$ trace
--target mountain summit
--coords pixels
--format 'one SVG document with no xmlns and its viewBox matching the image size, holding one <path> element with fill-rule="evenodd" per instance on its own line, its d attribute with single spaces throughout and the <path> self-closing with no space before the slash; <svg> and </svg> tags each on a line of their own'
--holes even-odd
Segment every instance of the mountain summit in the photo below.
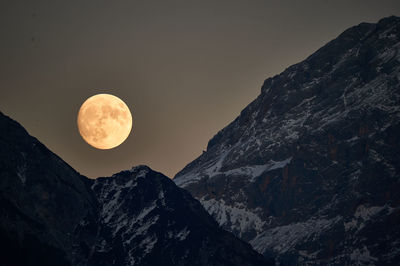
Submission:
<svg viewBox="0 0 400 266">
<path fill-rule="evenodd" d="M 375 24 L 363 23 L 347 30 L 303 61 L 288 68 L 280 74 L 266 80 L 257 99 L 248 105 L 234 121 L 215 135 L 208 143 L 207 151 L 177 174 L 174 179 L 175 183 L 191 192 L 223 227 L 252 244 L 255 249 L 267 256 L 277 256 L 277 262 L 283 265 L 305 265 L 309 263 L 337 265 L 393 265 L 400 260 L 400 128 L 400 17 L 388 17 Z"/>
</svg>

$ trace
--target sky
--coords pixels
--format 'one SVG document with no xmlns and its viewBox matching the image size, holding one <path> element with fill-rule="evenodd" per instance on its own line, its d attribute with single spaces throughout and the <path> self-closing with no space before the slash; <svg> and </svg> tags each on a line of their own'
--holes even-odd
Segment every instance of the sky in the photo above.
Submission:
<svg viewBox="0 0 400 266">
<path fill-rule="evenodd" d="M 61 1 L 57 0 L 35 1 L 1 0 L 0 5 L 0 111 L 21 123 L 30 133 L 82 174 L 92 178 L 109 175 L 142 163 L 171 177 L 203 152 L 209 139 L 238 116 L 241 110 L 259 95 L 261 86 L 265 79 L 279 73 L 291 65 L 301 61 L 349 27 L 364 22 L 373 22 L 390 15 L 400 15 L 400 1 L 376 0 L 345 1 L 317 0 L 292 1 L 242 0 L 189 0 Z M 115 149 L 99 150 L 90 146 L 80 137 L 76 121 L 79 108 L 88 97 L 100 93 L 109 93 L 121 98 L 130 108 L 133 118 L 133 129 L 127 140 Z"/>
</svg>

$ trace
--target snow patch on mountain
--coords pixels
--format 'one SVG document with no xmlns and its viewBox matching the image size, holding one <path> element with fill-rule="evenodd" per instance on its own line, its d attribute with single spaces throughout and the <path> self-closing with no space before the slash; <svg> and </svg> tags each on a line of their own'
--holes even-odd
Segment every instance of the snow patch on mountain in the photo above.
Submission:
<svg viewBox="0 0 400 266">
<path fill-rule="evenodd" d="M 247 178 L 250 182 L 254 182 L 256 178 L 266 171 L 271 171 L 276 169 L 283 168 L 291 162 L 292 156 L 286 159 L 281 161 L 277 161 L 271 160 L 266 164 L 262 165 L 258 165 L 246 166 L 228 170 L 224 171 L 220 171 L 223 160 L 230 152 L 225 152 L 221 159 L 212 167 L 208 168 L 204 171 L 196 174 L 195 175 L 191 174 L 181 176 L 177 179 L 172 180 L 179 186 L 186 186 L 199 180 L 204 176 L 208 176 L 208 178 L 212 178 L 219 175 L 232 176 L 242 176 Z"/>
<path fill-rule="evenodd" d="M 218 174 L 223 174 L 227 176 L 247 176 L 250 182 L 254 182 L 256 177 L 260 176 L 263 173 L 267 171 L 271 171 L 276 169 L 283 168 L 291 162 L 292 158 L 293 157 L 290 157 L 286 159 L 281 161 L 276 161 L 270 160 L 270 162 L 264 165 L 260 165 L 248 166 L 238 168 L 222 172 L 218 172 Z"/>
<path fill-rule="evenodd" d="M 339 222 L 342 218 L 341 216 L 337 216 L 329 219 L 321 218 L 312 218 L 304 222 L 296 223 L 280 226 L 274 227 L 265 231 L 259 235 L 254 239 L 250 241 L 250 244 L 258 251 L 262 253 L 269 249 L 281 253 L 283 253 L 293 248 L 298 244 L 304 241 L 312 239 L 318 239 L 320 233 L 324 232 Z"/>
<path fill-rule="evenodd" d="M 185 240 L 188 235 L 190 234 L 190 230 L 186 229 L 188 228 L 186 226 L 184 229 L 179 232 L 176 236 L 176 238 L 180 240 L 181 241 Z"/>
<path fill-rule="evenodd" d="M 371 256 L 370 252 L 366 246 L 362 247 L 364 248 L 359 249 L 355 249 L 350 255 L 350 259 L 358 264 L 355 265 L 371 265 L 371 266 L 375 265 L 377 260 L 379 260 L 375 257 Z"/>
<path fill-rule="evenodd" d="M 230 206 L 226 204 L 224 200 L 217 200 L 213 199 L 205 200 L 203 197 L 200 201 L 205 209 L 216 219 L 221 226 L 229 225 L 232 231 L 236 231 L 239 232 L 239 236 L 251 230 L 256 230 L 257 232 L 261 232 L 263 227 L 266 222 L 261 219 L 257 213 L 258 210 L 250 210 L 245 208 L 243 204 L 235 204 L 235 206 Z"/>
<path fill-rule="evenodd" d="M 385 215 L 389 215 L 396 209 L 389 206 L 390 205 L 378 206 L 372 206 L 360 205 L 356 210 L 353 217 L 350 222 L 346 222 L 344 223 L 344 227 L 346 232 L 351 230 L 356 229 L 359 231 L 365 227 L 366 223 L 373 218 L 379 214 Z"/>
<path fill-rule="evenodd" d="M 123 199 L 121 199 L 121 194 L 123 190 L 130 189 L 136 186 L 138 184 L 132 180 L 131 180 L 126 183 L 122 184 L 117 184 L 115 178 L 108 187 L 103 187 L 100 193 L 101 198 L 104 202 L 103 203 L 101 212 L 101 216 L 105 223 L 109 223 L 115 214 L 116 210 L 118 210 L 123 202 Z M 94 184 L 92 185 L 92 189 L 97 185 L 99 181 L 95 180 Z M 119 216 L 119 214 L 116 215 Z"/>
</svg>

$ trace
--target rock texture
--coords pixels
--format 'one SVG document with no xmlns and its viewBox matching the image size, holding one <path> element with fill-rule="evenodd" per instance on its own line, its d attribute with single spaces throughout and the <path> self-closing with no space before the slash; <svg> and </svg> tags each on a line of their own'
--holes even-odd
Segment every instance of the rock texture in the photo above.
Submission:
<svg viewBox="0 0 400 266">
<path fill-rule="evenodd" d="M 259 254 L 252 250 L 250 245 L 238 239 L 231 234 L 221 229 L 215 221 L 204 209 L 201 204 L 186 191 L 177 187 L 174 182 L 162 174 L 151 170 L 146 166 L 137 166 L 128 171 L 123 171 L 111 177 L 99 178 L 93 183 L 92 188 L 100 202 L 100 220 L 103 225 L 97 245 L 94 249 L 93 260 L 93 265 L 247 265 L 272 265 L 273 261 L 268 262 Z"/>
<path fill-rule="evenodd" d="M 221 229 L 200 203 L 184 190 L 178 187 L 168 178 L 144 166 L 135 167 L 129 171 L 124 171 L 110 177 L 91 180 L 79 174 L 29 134 L 16 122 L 0 113 L 0 266 L 21 265 L 25 266 L 36 265 L 75 265 L 79 266 L 118 265 L 273 265 L 273 261 L 269 261 L 252 249 L 250 245 Z"/>
<path fill-rule="evenodd" d="M 394 265 L 400 261 L 400 55 L 400 17 L 388 17 L 375 24 L 363 23 L 347 30 L 302 62 L 290 67 L 280 74 L 266 80 L 257 99 L 247 106 L 234 121 L 215 135 L 208 143 L 207 151 L 177 174 L 174 179 L 175 183 L 191 192 L 224 228 L 252 244 L 254 248 L 266 256 L 277 256 L 277 262 L 282 265 Z"/>
</svg>

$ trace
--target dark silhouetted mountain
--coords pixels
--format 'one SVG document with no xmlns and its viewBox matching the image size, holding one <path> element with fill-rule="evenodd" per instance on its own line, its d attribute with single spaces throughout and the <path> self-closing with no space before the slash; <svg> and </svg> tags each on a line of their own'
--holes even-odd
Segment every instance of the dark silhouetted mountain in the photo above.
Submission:
<svg viewBox="0 0 400 266">
<path fill-rule="evenodd" d="M 173 181 L 145 166 L 136 167 L 129 171 L 123 171 L 111 177 L 90 180 L 75 171 L 36 139 L 32 137 L 16 122 L 0 113 L 0 265 L 46 266 L 81 265 L 93 266 L 106 265 L 273 265 L 261 255 L 253 250 L 250 245 L 221 229 L 215 221 L 189 193 L 175 185 Z"/>
<path fill-rule="evenodd" d="M 19 124 L 0 113 L 0 252 L 0 265 L 78 265 L 77 261 L 81 261 L 88 256 L 90 247 L 95 243 L 95 237 L 91 238 L 84 236 L 91 234 L 90 229 L 81 226 L 83 221 L 97 221 L 97 202 L 86 183 L 85 179 L 37 140 L 29 135 Z"/>
<path fill-rule="evenodd" d="M 250 243 L 256 250 L 267 256 L 275 255 L 280 265 L 394 265 L 400 262 L 400 60 L 400 17 L 388 17 L 375 24 L 363 23 L 347 30 L 302 62 L 290 67 L 280 74 L 266 80 L 257 99 L 247 106 L 235 120 L 215 135 L 208 143 L 207 151 L 177 174 L 174 179 L 175 183 L 191 192 L 223 227 Z"/>
</svg>

